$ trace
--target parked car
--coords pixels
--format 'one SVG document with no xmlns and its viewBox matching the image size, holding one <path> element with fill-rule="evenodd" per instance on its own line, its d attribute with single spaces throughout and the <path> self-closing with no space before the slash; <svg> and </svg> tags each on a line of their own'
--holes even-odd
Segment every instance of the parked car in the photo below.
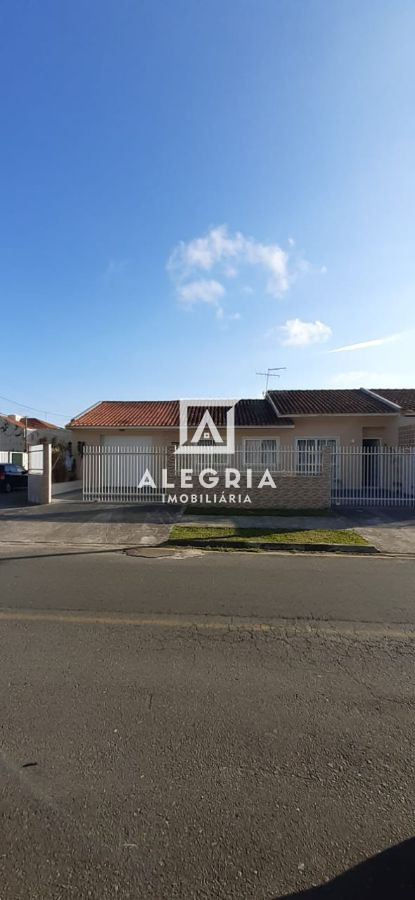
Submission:
<svg viewBox="0 0 415 900">
<path fill-rule="evenodd" d="M 26 469 L 19 465 L 10 463 L 2 463 L 0 466 L 0 491 L 9 493 L 10 491 L 22 489 L 26 491 L 28 482 L 28 473 Z"/>
</svg>

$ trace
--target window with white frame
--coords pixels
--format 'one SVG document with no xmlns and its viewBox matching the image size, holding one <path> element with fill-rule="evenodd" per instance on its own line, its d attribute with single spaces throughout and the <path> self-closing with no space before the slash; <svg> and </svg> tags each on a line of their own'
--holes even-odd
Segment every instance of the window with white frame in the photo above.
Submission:
<svg viewBox="0 0 415 900">
<path fill-rule="evenodd" d="M 276 468 L 279 443 L 279 439 L 273 438 L 254 438 L 250 439 L 245 439 L 244 445 L 245 465 L 249 468 L 261 470 L 267 468 L 271 469 Z"/>
<path fill-rule="evenodd" d="M 324 448 L 328 447 L 335 451 L 338 444 L 338 438 L 296 438 L 297 456 L 297 468 L 299 472 L 306 474 L 315 474 L 320 470 L 321 452 Z"/>
</svg>

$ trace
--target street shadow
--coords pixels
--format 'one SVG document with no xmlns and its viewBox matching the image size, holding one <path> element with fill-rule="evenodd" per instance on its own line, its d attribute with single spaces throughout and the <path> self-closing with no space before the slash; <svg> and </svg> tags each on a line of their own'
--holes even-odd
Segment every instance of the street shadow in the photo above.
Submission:
<svg viewBox="0 0 415 900">
<path fill-rule="evenodd" d="M 87 550 L 82 549 L 45 553 L 41 552 L 37 553 L 9 555 L 0 555 L 0 569 L 3 562 L 42 559 L 56 558 L 68 556 L 81 556 L 109 554 L 123 554 L 125 551 L 133 549 L 130 544 L 126 546 L 120 545 L 109 548 L 102 548 L 98 546 Z"/>
<path fill-rule="evenodd" d="M 11 508 L 0 507 L 0 523 L 8 522 L 56 522 L 57 524 L 90 522 L 98 524 L 102 522 L 107 523 L 136 524 L 162 524 L 174 522 L 183 511 L 180 507 L 151 504 L 147 505 L 137 504 L 128 504 L 98 505 L 85 503 L 73 504 L 63 502 L 54 504 Z"/>
<path fill-rule="evenodd" d="M 345 872 L 326 884 L 287 895 L 275 897 L 274 900 L 415 900 L 415 838 L 411 838 L 384 851 Z"/>
</svg>

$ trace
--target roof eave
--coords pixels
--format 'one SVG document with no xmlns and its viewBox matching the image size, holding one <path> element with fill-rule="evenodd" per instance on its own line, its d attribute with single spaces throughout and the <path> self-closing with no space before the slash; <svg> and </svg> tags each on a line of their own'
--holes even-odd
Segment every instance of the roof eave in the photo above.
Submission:
<svg viewBox="0 0 415 900">
<path fill-rule="evenodd" d="M 100 431 L 104 429 L 141 430 L 139 431 L 158 430 L 179 430 L 179 424 L 173 426 L 157 425 L 149 425 L 145 426 L 113 424 L 90 425 L 81 423 L 66 426 L 72 430 L 83 429 L 90 431 Z M 268 429 L 272 428 L 287 429 L 291 429 L 295 427 L 293 424 L 281 423 L 277 422 L 264 425 L 252 424 L 235 425 L 235 430 L 242 429 Z M 224 428 L 227 426 L 217 426 Z"/>
<path fill-rule="evenodd" d="M 372 413 L 366 412 L 340 413 L 336 412 L 326 413 L 287 413 L 286 416 L 293 419 L 302 418 L 347 417 L 369 417 L 390 416 L 399 414 L 400 410 L 397 410 L 373 412 Z"/>
<path fill-rule="evenodd" d="M 91 411 L 105 401 L 100 400 L 93 404 L 89 407 L 84 410 L 72 419 L 70 421 L 65 427 L 72 428 L 77 419 Z"/>
</svg>

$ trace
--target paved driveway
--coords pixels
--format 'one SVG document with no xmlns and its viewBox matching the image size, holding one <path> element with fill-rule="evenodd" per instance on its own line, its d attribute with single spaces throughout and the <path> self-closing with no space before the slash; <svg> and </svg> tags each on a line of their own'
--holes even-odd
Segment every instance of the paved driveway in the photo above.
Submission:
<svg viewBox="0 0 415 900">
<path fill-rule="evenodd" d="M 383 552 L 415 556 L 415 510 L 406 508 L 388 509 L 378 509 L 374 508 L 365 510 L 342 510 L 342 515 L 348 523 L 347 527 L 353 527 L 365 538 Z"/>
<path fill-rule="evenodd" d="M 141 505 L 70 502 L 66 499 L 53 501 L 50 505 L 30 506 L 17 493 L 0 498 L 0 542 L 15 543 L 48 543 L 64 545 L 85 545 L 109 547 L 151 545 L 161 543 L 167 539 L 171 525 L 181 514 L 180 509 L 158 505 L 141 506 Z"/>
</svg>

